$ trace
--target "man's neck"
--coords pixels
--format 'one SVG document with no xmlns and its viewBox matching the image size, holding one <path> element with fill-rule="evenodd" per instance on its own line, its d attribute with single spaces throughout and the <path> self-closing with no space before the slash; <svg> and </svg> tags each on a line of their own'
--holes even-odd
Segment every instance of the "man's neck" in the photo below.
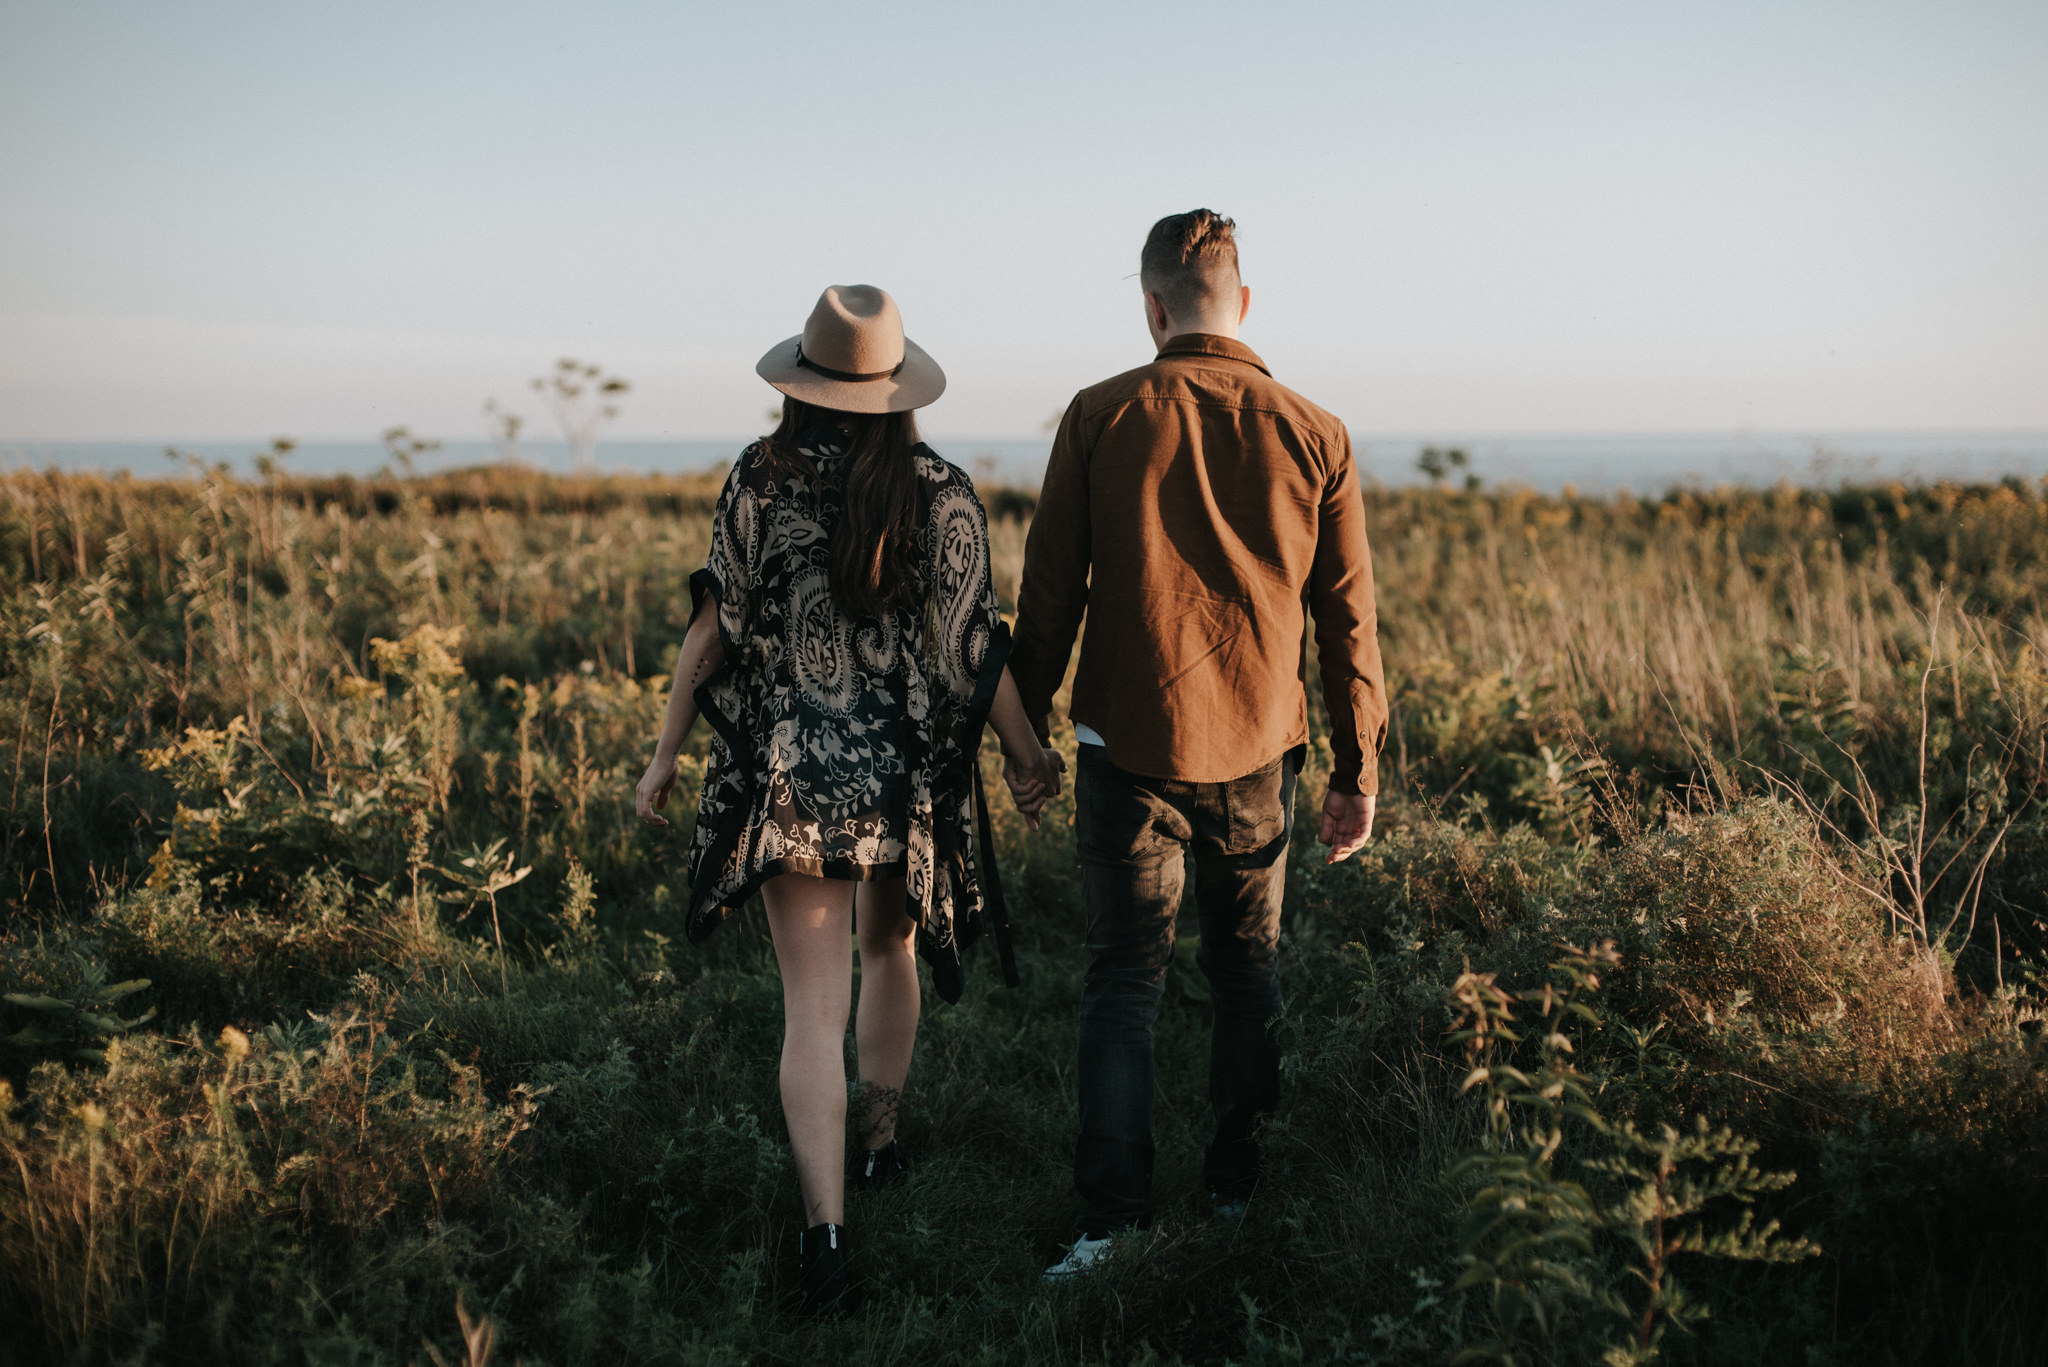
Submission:
<svg viewBox="0 0 2048 1367">
<path fill-rule="evenodd" d="M 1181 337 L 1197 335 L 1219 336 L 1235 340 L 1240 334 L 1237 319 L 1213 318 L 1204 318 L 1184 324 L 1178 322 L 1160 338 L 1159 345 L 1162 349 L 1173 341 Z"/>
<path fill-rule="evenodd" d="M 1186 317 L 1174 316 L 1156 291 L 1148 290 L 1144 293 L 1146 326 L 1157 348 L 1162 349 L 1177 337 L 1194 334 L 1216 336 L 1236 340 L 1242 323 L 1250 308 L 1250 290 L 1241 285 L 1231 298 L 1235 307 L 1225 307 L 1217 300 L 1207 300 L 1209 306 Z"/>
</svg>

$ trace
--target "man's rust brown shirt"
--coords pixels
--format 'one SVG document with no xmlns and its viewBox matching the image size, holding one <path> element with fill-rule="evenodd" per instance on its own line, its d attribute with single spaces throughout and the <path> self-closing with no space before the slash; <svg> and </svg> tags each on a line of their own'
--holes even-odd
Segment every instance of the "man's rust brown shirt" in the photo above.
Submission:
<svg viewBox="0 0 2048 1367">
<path fill-rule="evenodd" d="M 1028 540 L 1010 665 L 1027 712 L 1043 734 L 1085 611 L 1088 621 L 1071 698 L 1071 717 L 1102 734 L 1112 763 L 1137 774 L 1196 782 L 1224 781 L 1252 772 L 1307 739 L 1305 611 L 1313 616 L 1323 693 L 1331 720 L 1335 791 L 1374 793 L 1388 716 L 1362 496 L 1347 430 L 1336 418 L 1279 384 L 1250 347 L 1218 335 L 1186 334 L 1169 339 L 1153 362 L 1079 392 L 1061 421 Z"/>
</svg>

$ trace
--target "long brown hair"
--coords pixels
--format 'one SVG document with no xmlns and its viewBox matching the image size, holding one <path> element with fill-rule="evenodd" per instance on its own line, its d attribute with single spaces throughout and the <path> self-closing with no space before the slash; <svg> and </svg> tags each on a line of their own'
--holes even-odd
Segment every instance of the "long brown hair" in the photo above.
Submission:
<svg viewBox="0 0 2048 1367">
<path fill-rule="evenodd" d="M 920 440 L 912 412 L 865 414 L 824 408 L 785 396 L 779 426 L 765 438 L 768 458 L 777 468 L 806 470 L 816 486 L 818 471 L 797 450 L 804 434 L 819 426 L 837 427 L 847 439 L 842 513 L 831 536 L 828 581 L 834 603 L 846 616 L 858 620 L 876 617 L 893 608 L 914 606 L 918 600 L 916 542 L 924 510 L 912 452 Z"/>
</svg>

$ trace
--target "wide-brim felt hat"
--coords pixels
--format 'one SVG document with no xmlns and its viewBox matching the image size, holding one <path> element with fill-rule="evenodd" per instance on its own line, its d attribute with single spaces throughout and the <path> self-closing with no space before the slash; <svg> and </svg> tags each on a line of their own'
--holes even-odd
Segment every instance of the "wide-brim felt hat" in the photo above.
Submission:
<svg viewBox="0 0 2048 1367">
<path fill-rule="evenodd" d="M 905 337 L 897 305 L 889 293 L 869 285 L 831 286 L 822 293 L 801 334 L 774 345 L 757 364 L 757 373 L 774 388 L 805 403 L 848 412 L 879 413 L 913 410 L 931 403 L 943 393 L 947 381 L 942 370 L 929 354 Z"/>
</svg>

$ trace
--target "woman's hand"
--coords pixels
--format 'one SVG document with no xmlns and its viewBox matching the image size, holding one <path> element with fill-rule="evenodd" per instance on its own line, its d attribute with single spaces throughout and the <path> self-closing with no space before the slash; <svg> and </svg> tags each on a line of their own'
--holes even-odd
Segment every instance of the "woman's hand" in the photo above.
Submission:
<svg viewBox="0 0 2048 1367">
<path fill-rule="evenodd" d="M 699 714 L 694 691 L 712 671 L 720 667 L 726 657 L 717 619 L 718 600 L 715 594 L 705 593 L 697 605 L 678 657 L 653 762 L 636 787 L 635 811 L 640 820 L 655 828 L 667 828 L 671 823 L 658 812 L 665 807 L 678 775 L 675 757 Z"/>
<path fill-rule="evenodd" d="M 1020 754 L 1006 754 L 1002 773 L 1015 805 L 1031 830 L 1040 829 L 1042 807 L 1061 790 L 1060 774 L 1065 770 L 1064 758 L 1055 750 L 1035 744 L 1024 748 Z"/>
<path fill-rule="evenodd" d="M 1003 776 L 1017 808 L 1033 831 L 1039 828 L 1039 814 L 1045 802 L 1060 791 L 1059 775 L 1065 771 L 1065 761 L 1058 753 L 1042 743 L 1026 715 L 1013 677 L 1006 664 L 1002 671 L 988 721 L 995 729 L 1005 757 Z"/>
<path fill-rule="evenodd" d="M 673 758 L 664 759 L 658 755 L 636 787 L 636 813 L 642 821 L 657 828 L 668 828 L 671 823 L 659 813 L 666 805 L 677 778 L 677 767 Z"/>
</svg>

